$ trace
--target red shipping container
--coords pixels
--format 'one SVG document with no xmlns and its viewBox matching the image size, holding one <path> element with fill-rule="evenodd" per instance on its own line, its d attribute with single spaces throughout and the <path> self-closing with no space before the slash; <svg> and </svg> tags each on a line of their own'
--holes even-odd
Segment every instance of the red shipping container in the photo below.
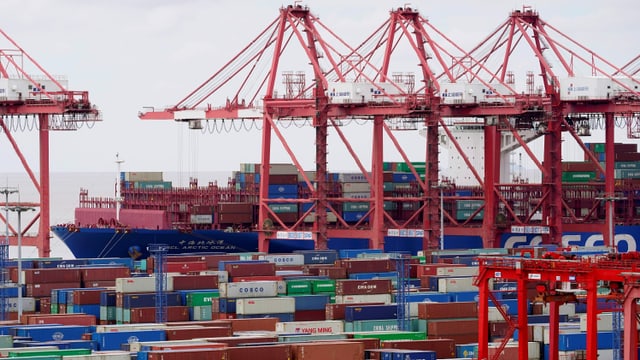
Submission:
<svg viewBox="0 0 640 360">
<path fill-rule="evenodd" d="M 96 280 L 98 281 L 83 282 L 83 287 L 86 288 L 98 288 L 111 287 L 115 287 L 116 280 Z"/>
<path fill-rule="evenodd" d="M 271 343 L 278 342 L 278 337 L 276 336 L 259 335 L 253 336 L 241 336 L 224 337 L 212 338 L 206 338 L 202 340 L 218 343 L 222 343 L 227 344 L 228 347 L 234 347 L 240 344 L 250 344 Z"/>
<path fill-rule="evenodd" d="M 318 270 L 318 275 L 321 276 L 325 276 L 331 279 L 343 279 L 347 277 L 347 272 L 346 268 L 342 267 L 320 267 Z"/>
<path fill-rule="evenodd" d="M 326 320 L 343 320 L 345 317 L 345 310 L 347 306 L 356 306 L 377 305 L 381 305 L 385 303 L 359 303 L 357 304 L 327 304 L 325 307 L 325 314 Z"/>
<path fill-rule="evenodd" d="M 116 278 L 123 278 L 130 277 L 131 272 L 128 267 L 98 267 L 94 268 L 83 268 L 80 270 L 81 276 L 82 281 L 87 282 L 91 282 L 107 280 L 115 281 Z"/>
<path fill-rule="evenodd" d="M 451 302 L 447 303 L 429 302 L 418 303 L 418 318 L 427 320 L 438 319 L 469 318 L 477 318 L 478 314 L 478 306 L 476 302 Z"/>
<path fill-rule="evenodd" d="M 209 342 L 205 343 L 170 343 L 162 345 L 157 344 L 155 345 L 150 345 L 149 347 L 151 351 L 172 350 L 180 351 L 200 349 L 215 349 L 226 348 L 227 344 L 223 343 L 213 342 Z"/>
<path fill-rule="evenodd" d="M 248 319 L 234 319 L 230 320 L 231 322 L 233 332 L 250 331 L 275 331 L 278 320 L 277 318 L 250 318 Z"/>
<path fill-rule="evenodd" d="M 436 358 L 440 359 L 451 358 L 455 357 L 456 353 L 456 343 L 451 339 L 429 339 L 425 340 L 395 340 L 385 341 L 380 344 L 383 349 L 397 349 L 420 350 L 430 350 L 436 352 Z"/>
<path fill-rule="evenodd" d="M 185 340 L 197 338 L 214 337 L 225 337 L 232 336 L 234 331 L 229 327 L 214 327 L 192 326 L 187 327 L 173 327 L 166 329 L 166 336 L 167 340 Z"/>
<path fill-rule="evenodd" d="M 338 342 L 340 341 L 328 342 L 313 342 L 295 343 L 291 345 L 294 360 L 360 360 L 364 359 L 364 344 L 359 342 Z"/>
<path fill-rule="evenodd" d="M 376 294 L 388 294 L 392 292 L 393 288 L 391 279 L 378 279 L 366 280 L 346 279 L 336 280 L 336 295 L 353 295 Z"/>
<path fill-rule="evenodd" d="M 79 283 L 81 281 L 80 270 L 76 268 L 49 268 L 45 269 L 23 269 L 24 275 L 24 281 L 26 284 L 33 283 L 31 284 L 42 283 L 70 283 L 75 282 Z"/>
<path fill-rule="evenodd" d="M 96 325 L 96 318 L 94 315 L 86 314 L 28 314 L 23 316 L 22 323 L 30 325 L 49 324 L 71 325 L 88 326 L 92 326 Z"/>
<path fill-rule="evenodd" d="M 193 261 L 189 262 L 167 262 L 165 266 L 165 271 L 169 273 L 179 273 L 183 274 L 194 273 L 207 270 L 207 266 L 206 262 L 202 261 Z"/>
<path fill-rule="evenodd" d="M 58 283 L 54 282 L 46 283 L 31 283 L 27 282 L 26 286 L 26 296 L 31 297 L 50 297 L 52 289 L 74 288 L 78 288 L 82 286 L 79 280 L 76 282 L 70 282 Z"/>
<path fill-rule="evenodd" d="M 478 318 L 474 319 L 435 319 L 427 322 L 427 333 L 429 337 L 444 337 L 448 338 L 464 334 L 473 334 L 477 336 L 478 332 Z"/>
<path fill-rule="evenodd" d="M 173 282 L 173 291 L 186 290 L 211 289 L 218 289 L 218 281 L 219 279 L 217 275 L 181 275 L 177 276 L 172 276 Z"/>
<path fill-rule="evenodd" d="M 423 264 L 417 265 L 416 272 L 416 278 L 420 278 L 423 276 L 432 276 L 437 275 L 437 269 L 440 267 L 462 267 L 467 265 L 461 264 L 438 263 L 431 263 L 429 264 Z"/>
<path fill-rule="evenodd" d="M 269 177 L 269 184 L 272 185 L 288 185 L 297 184 L 298 182 L 298 175 L 296 174 L 270 174 Z"/>
<path fill-rule="evenodd" d="M 326 320 L 325 314 L 325 310 L 306 310 L 302 311 L 295 311 L 294 314 L 294 321 L 322 321 Z"/>
<path fill-rule="evenodd" d="M 146 323 L 155 322 L 156 312 L 156 307 L 150 307 L 148 308 L 140 308 L 130 309 L 130 323 Z M 166 308 L 166 321 L 170 322 L 175 321 L 189 321 L 189 314 L 188 307 L 184 306 L 170 306 Z"/>
<path fill-rule="evenodd" d="M 275 263 L 261 262 L 242 262 L 236 263 L 225 264 L 225 269 L 228 273 L 228 277 L 236 277 L 259 276 L 275 276 L 276 268 Z"/>
<path fill-rule="evenodd" d="M 44 298 L 40 298 L 40 313 L 43 314 L 50 314 L 51 312 L 51 298 L 49 297 L 42 297 Z"/>
<path fill-rule="evenodd" d="M 227 350 L 215 348 L 205 351 L 201 349 L 181 350 L 172 350 L 150 351 L 148 354 L 148 360 L 182 360 L 186 359 L 195 360 L 230 360 L 227 356 Z"/>
<path fill-rule="evenodd" d="M 75 290 L 72 292 L 73 300 L 73 305 L 77 305 L 100 304 L 101 293 L 104 291 L 101 289 L 87 289 L 83 290 Z"/>
<path fill-rule="evenodd" d="M 391 260 L 387 259 L 344 259 L 337 261 L 338 266 L 346 268 L 348 274 L 361 273 L 380 273 L 394 271 L 395 269 L 395 264 Z"/>
<path fill-rule="evenodd" d="M 251 359 L 270 360 L 292 360 L 291 346 L 287 344 L 279 344 L 277 345 L 263 345 L 241 346 L 227 348 L 228 360 L 247 360 Z"/>
<path fill-rule="evenodd" d="M 280 281 L 284 279 L 283 276 L 275 275 L 271 276 L 247 276 L 233 277 L 233 282 L 243 282 L 262 281 Z"/>
</svg>

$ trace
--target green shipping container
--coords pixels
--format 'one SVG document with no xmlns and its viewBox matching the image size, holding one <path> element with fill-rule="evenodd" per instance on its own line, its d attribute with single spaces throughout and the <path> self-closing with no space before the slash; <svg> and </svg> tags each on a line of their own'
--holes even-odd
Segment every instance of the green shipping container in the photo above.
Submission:
<svg viewBox="0 0 640 360">
<path fill-rule="evenodd" d="M 458 210 L 476 210 L 484 206 L 484 200 L 459 200 L 456 202 L 456 206 Z"/>
<path fill-rule="evenodd" d="M 336 286 L 335 284 L 335 280 L 331 279 L 326 279 L 328 280 L 313 280 L 311 281 L 312 293 L 315 294 L 334 294 L 335 296 L 335 290 Z"/>
<path fill-rule="evenodd" d="M 596 144 L 592 144 L 594 148 L 594 152 L 599 153 L 604 153 L 605 151 L 605 144 L 603 143 L 594 143 Z"/>
<path fill-rule="evenodd" d="M 286 282 L 287 295 L 308 295 L 312 293 L 311 281 L 307 280 L 290 280 Z"/>
<path fill-rule="evenodd" d="M 357 332 L 380 331 L 398 331 L 398 323 L 397 319 L 390 319 L 388 320 L 364 320 L 349 322 L 345 322 L 345 332 Z M 410 331 L 419 331 L 419 326 L 418 319 L 410 319 Z"/>
<path fill-rule="evenodd" d="M 594 172 L 563 172 L 562 175 L 562 181 L 565 182 L 587 182 L 591 181 L 596 178 L 596 173 Z"/>
<path fill-rule="evenodd" d="M 426 163 L 424 162 L 414 162 L 410 163 L 412 164 L 418 174 L 424 174 L 425 172 L 426 167 Z M 397 167 L 396 171 L 399 172 L 411 172 L 409 165 L 403 162 L 402 163 L 398 163 L 396 167 Z"/>
<path fill-rule="evenodd" d="M 58 304 L 51 304 L 50 311 L 51 314 L 58 314 L 59 312 L 59 308 Z"/>
<path fill-rule="evenodd" d="M 465 220 L 471 217 L 472 215 L 476 210 L 458 210 L 456 213 L 456 219 L 459 220 Z M 482 220 L 484 211 L 483 209 L 476 214 L 472 220 Z"/>
<path fill-rule="evenodd" d="M 356 212 L 363 211 L 368 211 L 369 209 L 369 203 L 367 202 L 347 202 L 343 204 L 343 211 L 352 211 Z"/>
<path fill-rule="evenodd" d="M 101 306 L 100 309 L 100 320 L 115 321 L 116 319 L 116 308 L 113 306 Z"/>
<path fill-rule="evenodd" d="M 31 357 L 54 356 L 64 356 L 83 355 L 87 355 L 91 354 L 92 350 L 90 349 L 60 349 L 56 350 L 45 350 L 39 351 L 17 352 L 8 352 L 9 357 Z"/>
<path fill-rule="evenodd" d="M 219 297 L 219 291 L 208 291 L 206 292 L 198 292 L 188 293 L 186 296 L 187 302 L 187 306 L 191 307 L 198 306 L 207 306 L 211 307 L 213 297 L 214 299 Z"/>
<path fill-rule="evenodd" d="M 269 207 L 274 213 L 297 213 L 298 211 L 298 205 L 296 204 L 270 204 Z"/>
<path fill-rule="evenodd" d="M 639 179 L 640 177 L 640 169 L 616 169 L 615 171 L 614 178 L 617 179 Z"/>
<path fill-rule="evenodd" d="M 375 331 L 373 332 L 359 332 L 353 333 L 353 338 L 376 338 L 382 341 L 405 340 L 426 340 L 426 332 L 403 332 L 399 331 L 389 332 L 379 332 Z"/>
</svg>

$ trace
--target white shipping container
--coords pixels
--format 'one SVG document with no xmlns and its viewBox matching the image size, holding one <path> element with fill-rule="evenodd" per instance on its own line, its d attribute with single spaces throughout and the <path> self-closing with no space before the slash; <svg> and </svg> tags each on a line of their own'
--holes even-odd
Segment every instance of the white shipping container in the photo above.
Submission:
<svg viewBox="0 0 640 360">
<path fill-rule="evenodd" d="M 140 352 L 143 346 L 168 345 L 182 345 L 203 344 L 207 344 L 207 341 L 196 339 L 189 339 L 187 340 L 177 340 L 155 341 L 150 341 L 142 342 L 133 340 L 129 342 L 129 347 L 131 352 Z"/>
<path fill-rule="evenodd" d="M 131 353 L 124 351 L 105 351 L 103 352 L 94 352 L 90 354 L 84 355 L 75 355 L 71 356 L 65 355 L 64 358 L 74 360 L 131 360 Z"/>
<path fill-rule="evenodd" d="M 193 214 L 190 215 L 190 220 L 192 224 L 212 224 L 213 222 L 213 215 Z"/>
<path fill-rule="evenodd" d="M 351 183 L 360 182 L 367 182 L 367 179 L 364 174 L 360 173 L 339 173 L 338 176 L 338 181 L 342 183 L 347 183 L 347 182 Z"/>
<path fill-rule="evenodd" d="M 379 303 L 390 304 L 392 303 L 391 294 L 364 294 L 360 295 L 336 295 L 335 303 L 340 304 L 348 304 L 371 303 Z"/>
<path fill-rule="evenodd" d="M 443 293 L 454 292 L 477 291 L 478 289 L 473 283 L 473 277 L 450 277 L 446 278 L 438 278 L 438 292 Z"/>
<path fill-rule="evenodd" d="M 152 276 L 147 277 L 138 277 L 120 278 L 116 278 L 115 287 L 116 292 L 126 293 L 141 292 L 154 292 L 156 289 L 156 278 Z M 165 291 L 173 291 L 173 283 L 170 277 L 167 277 L 166 286 Z"/>
<path fill-rule="evenodd" d="M 369 183 L 367 182 L 344 182 L 346 183 L 342 183 L 342 189 L 343 193 L 349 193 L 366 192 L 366 193 L 370 192 L 371 188 Z"/>
<path fill-rule="evenodd" d="M 320 334 L 339 334 L 344 332 L 344 323 L 340 320 L 327 320 L 323 321 L 304 321 L 282 322 L 276 323 L 276 333 L 297 333 Z"/>
<path fill-rule="evenodd" d="M 238 282 L 224 283 L 220 284 L 219 289 L 220 297 L 227 298 L 240 298 L 263 297 L 274 297 L 278 295 L 278 281 L 253 281 L 249 282 Z"/>
<path fill-rule="evenodd" d="M 298 171 L 294 164 L 280 163 L 282 164 L 270 164 L 269 173 L 272 175 L 289 175 L 298 174 Z"/>
<path fill-rule="evenodd" d="M 343 197 L 345 198 L 352 199 L 367 199 L 372 197 L 370 192 L 352 192 L 348 193 L 343 193 Z"/>
<path fill-rule="evenodd" d="M 20 302 L 22 303 L 22 312 L 36 312 L 36 302 L 35 298 L 31 297 L 22 297 Z M 5 298 L 5 312 L 18 312 L 19 298 L 15 297 Z"/>
<path fill-rule="evenodd" d="M 559 310 L 559 315 L 566 315 L 570 317 L 575 316 L 576 314 L 575 307 L 575 303 L 568 303 L 560 305 Z M 543 306 L 542 309 L 542 314 L 545 315 L 549 315 L 550 306 Z"/>
<path fill-rule="evenodd" d="M 142 323 L 140 324 L 122 324 L 100 325 L 96 325 L 96 333 L 115 332 L 126 332 L 142 330 L 159 330 L 166 329 L 167 325 L 163 324 L 153 323 Z"/>
<path fill-rule="evenodd" d="M 271 263 L 275 263 L 277 265 L 304 265 L 304 254 L 267 254 L 265 255 L 260 255 L 258 260 L 265 260 Z"/>
<path fill-rule="evenodd" d="M 453 267 L 440 267 L 436 269 L 436 275 L 441 276 L 455 276 L 459 277 L 468 276 L 476 276 L 478 273 L 478 266 L 471 266 L 457 267 L 451 266 Z"/>
<path fill-rule="evenodd" d="M 138 181 L 163 181 L 163 172 L 125 172 L 124 180 L 133 182 Z"/>
<path fill-rule="evenodd" d="M 597 319 L 597 323 L 596 326 L 598 331 L 613 331 L 613 313 L 609 312 L 604 313 L 600 313 L 596 315 Z M 587 332 L 587 314 L 581 313 L 579 316 L 580 331 Z M 621 316 L 620 321 L 620 325 L 623 329 L 623 320 Z M 637 324 L 637 328 L 640 329 L 640 324 Z"/>
<path fill-rule="evenodd" d="M 236 314 L 246 315 L 263 314 L 274 314 L 295 313 L 295 299 L 292 297 L 267 297 L 265 298 L 241 298 L 236 300 Z"/>
<path fill-rule="evenodd" d="M 569 101 L 572 100 L 583 100 L 608 99 L 615 95 L 612 87 L 613 83 L 612 80 L 606 77 L 569 77 L 559 79 L 560 87 L 560 96 L 561 100 Z"/>
</svg>

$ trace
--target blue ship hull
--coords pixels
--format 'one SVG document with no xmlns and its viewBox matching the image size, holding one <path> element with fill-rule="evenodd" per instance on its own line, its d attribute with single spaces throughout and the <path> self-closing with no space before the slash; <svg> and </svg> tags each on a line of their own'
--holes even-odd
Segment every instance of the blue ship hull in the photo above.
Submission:
<svg viewBox="0 0 640 360">
<path fill-rule="evenodd" d="M 174 230 L 155 230 L 135 229 L 123 231 L 110 228 L 85 228 L 71 229 L 65 226 L 54 226 L 51 231 L 65 243 L 76 258 L 133 257 L 148 257 L 147 247 L 151 244 L 166 244 L 169 254 L 216 252 L 233 253 L 258 251 L 258 234 L 253 232 L 227 232 L 219 230 L 196 230 L 189 232 Z M 620 252 L 640 250 L 640 226 L 615 226 L 615 240 Z M 385 240 L 385 252 L 403 252 L 415 254 L 422 249 L 422 237 L 399 237 L 387 236 Z M 577 232 L 568 232 L 563 234 L 563 246 L 604 246 L 603 237 L 600 233 Z M 525 234 L 503 234 L 500 247 L 511 248 L 540 245 L 542 240 L 541 235 Z M 271 240 L 269 251 L 273 253 L 288 253 L 298 250 L 313 249 L 313 240 Z M 482 248 L 482 240 L 480 236 L 452 236 L 445 236 L 444 250 Z M 362 249 L 368 247 L 368 239 L 355 239 L 333 238 L 328 241 L 329 249 Z"/>
</svg>

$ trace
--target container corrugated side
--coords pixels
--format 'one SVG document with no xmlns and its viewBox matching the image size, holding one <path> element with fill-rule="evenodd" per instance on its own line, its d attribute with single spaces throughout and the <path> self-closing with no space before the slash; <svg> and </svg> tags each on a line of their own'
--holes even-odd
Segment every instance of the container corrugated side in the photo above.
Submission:
<svg viewBox="0 0 640 360">
<path fill-rule="evenodd" d="M 115 285 L 115 290 L 122 293 L 145 292 L 151 292 L 155 291 L 156 287 L 156 277 L 132 277 L 130 278 L 117 278 Z M 165 291 L 173 291 L 173 285 L 171 281 L 167 281 Z"/>
<path fill-rule="evenodd" d="M 282 322 L 276 324 L 276 332 L 281 333 L 297 333 L 320 334 L 338 334 L 344 332 L 344 325 L 342 321 L 338 320 L 327 320 L 323 321 L 298 321 L 282 323 Z"/>
<path fill-rule="evenodd" d="M 291 297 L 268 297 L 266 298 L 245 298 L 237 299 L 236 306 L 236 314 L 249 315 L 258 314 L 281 313 L 295 313 L 295 299 Z"/>
<path fill-rule="evenodd" d="M 233 282 L 220 284 L 219 289 L 221 298 L 240 298 L 263 297 L 274 297 L 278 295 L 278 281 L 249 281 L 245 282 Z"/>
</svg>

